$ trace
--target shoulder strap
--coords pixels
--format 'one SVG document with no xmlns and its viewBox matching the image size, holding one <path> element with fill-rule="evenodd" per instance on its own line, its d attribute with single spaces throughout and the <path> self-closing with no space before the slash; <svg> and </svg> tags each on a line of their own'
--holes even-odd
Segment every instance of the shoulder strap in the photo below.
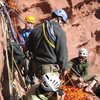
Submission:
<svg viewBox="0 0 100 100">
<path fill-rule="evenodd" d="M 47 38 L 45 30 L 45 24 L 43 23 L 42 25 L 44 38 L 45 38 L 47 42 L 51 47 L 55 48 L 55 45 Z"/>
<path fill-rule="evenodd" d="M 46 21 L 46 28 L 49 35 L 52 40 L 55 41 L 56 39 L 55 32 L 54 34 L 53 24 L 51 20 L 50 21 Z"/>
</svg>

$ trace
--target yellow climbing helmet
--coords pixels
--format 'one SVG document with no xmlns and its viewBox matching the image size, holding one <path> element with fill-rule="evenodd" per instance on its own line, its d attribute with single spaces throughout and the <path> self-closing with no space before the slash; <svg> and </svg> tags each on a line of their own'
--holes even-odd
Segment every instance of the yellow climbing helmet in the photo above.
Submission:
<svg viewBox="0 0 100 100">
<path fill-rule="evenodd" d="M 33 16 L 27 16 L 26 15 L 25 20 L 30 23 L 35 24 L 35 17 Z"/>
</svg>

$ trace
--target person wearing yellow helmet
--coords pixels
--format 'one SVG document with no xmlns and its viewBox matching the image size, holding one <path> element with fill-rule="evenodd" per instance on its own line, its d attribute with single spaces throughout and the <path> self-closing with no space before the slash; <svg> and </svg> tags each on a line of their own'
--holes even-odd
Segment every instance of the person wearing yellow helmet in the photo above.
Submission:
<svg viewBox="0 0 100 100">
<path fill-rule="evenodd" d="M 20 45 L 25 45 L 25 42 L 27 38 L 31 32 L 34 28 L 35 22 L 35 17 L 30 15 L 25 17 L 25 22 L 26 22 L 25 24 L 25 28 L 20 30 L 20 32 L 19 32 L 22 39 L 22 42 L 21 40 Z"/>
<path fill-rule="evenodd" d="M 27 38 L 31 32 L 33 30 L 34 30 L 35 21 L 35 17 L 30 15 L 28 16 L 26 16 L 25 19 L 25 28 L 21 29 L 22 28 L 19 29 L 20 37 L 20 46 L 24 53 L 26 58 L 26 66 L 24 66 L 24 71 L 25 79 L 26 83 L 30 83 L 31 80 L 30 79 L 28 76 L 28 72 L 29 68 L 28 66 L 30 57 L 30 53 L 26 48 L 26 47 L 25 43 Z"/>
<path fill-rule="evenodd" d="M 35 17 L 33 16 L 26 16 L 25 19 L 26 22 L 25 27 L 26 29 L 30 29 L 30 30 L 34 28 L 35 22 Z"/>
</svg>

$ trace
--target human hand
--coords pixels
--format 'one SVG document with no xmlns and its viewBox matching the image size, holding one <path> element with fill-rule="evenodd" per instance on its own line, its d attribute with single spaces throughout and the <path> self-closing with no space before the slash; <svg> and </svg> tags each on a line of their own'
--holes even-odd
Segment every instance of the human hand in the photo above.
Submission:
<svg viewBox="0 0 100 100">
<path fill-rule="evenodd" d="M 1 90 L 0 88 L 0 100 L 4 100 Z"/>
<path fill-rule="evenodd" d="M 63 90 L 58 90 L 57 95 L 57 100 L 64 100 L 65 94 Z"/>
<path fill-rule="evenodd" d="M 68 70 L 66 70 L 63 72 L 63 73 L 65 77 L 68 73 Z"/>
<path fill-rule="evenodd" d="M 83 78 L 79 77 L 79 81 L 83 83 L 84 82 Z"/>
</svg>

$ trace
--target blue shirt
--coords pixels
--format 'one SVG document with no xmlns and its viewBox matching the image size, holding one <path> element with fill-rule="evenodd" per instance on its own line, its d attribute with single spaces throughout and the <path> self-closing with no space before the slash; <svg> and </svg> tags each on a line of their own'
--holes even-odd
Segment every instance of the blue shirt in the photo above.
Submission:
<svg viewBox="0 0 100 100">
<path fill-rule="evenodd" d="M 32 30 L 23 29 L 22 31 L 21 29 L 21 34 L 20 35 L 23 40 L 24 41 L 20 41 L 20 45 L 25 45 L 25 42 L 27 38 L 31 32 Z"/>
</svg>

